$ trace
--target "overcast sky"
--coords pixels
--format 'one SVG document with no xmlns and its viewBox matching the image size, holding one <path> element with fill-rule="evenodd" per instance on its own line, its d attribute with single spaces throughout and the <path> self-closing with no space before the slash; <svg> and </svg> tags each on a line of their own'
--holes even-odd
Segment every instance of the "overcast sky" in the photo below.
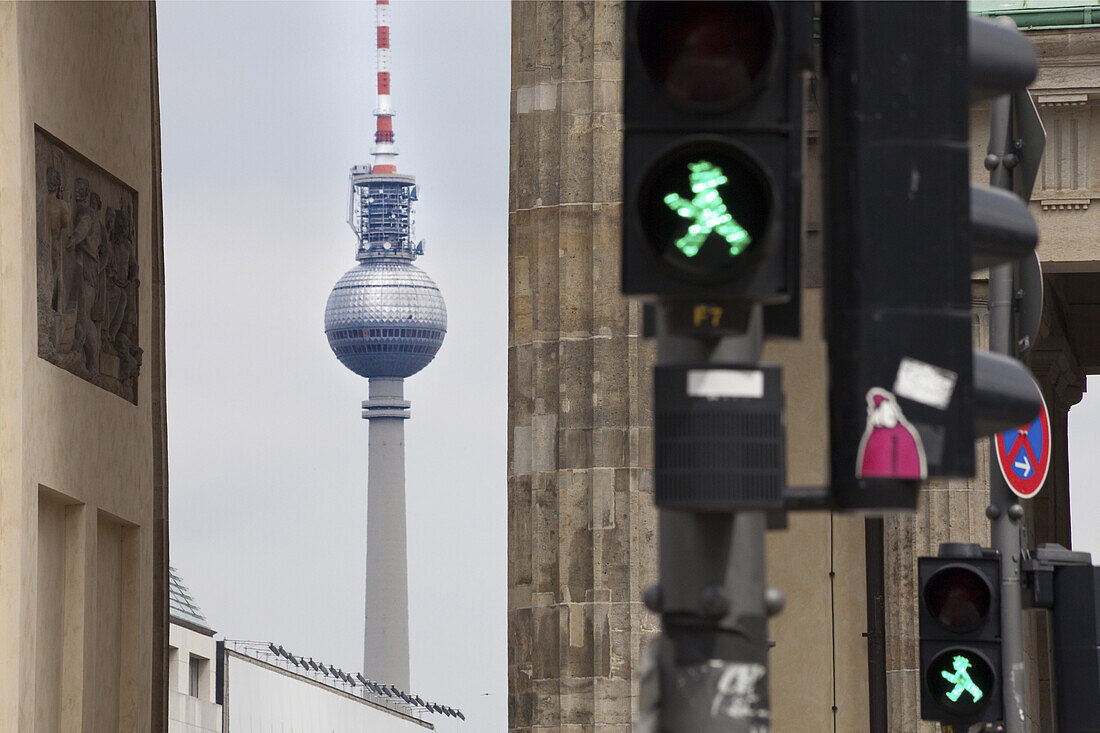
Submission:
<svg viewBox="0 0 1100 733">
<path fill-rule="evenodd" d="M 1091 393 L 1087 392 L 1080 403 L 1071 408 L 1069 416 L 1069 442 L 1071 505 L 1071 524 L 1073 549 L 1092 552 L 1094 564 L 1100 564 L 1100 464 L 1100 400 L 1098 383 L 1090 378 L 1087 385 L 1093 389 Z"/>
<path fill-rule="evenodd" d="M 332 286 L 354 263 L 355 237 L 346 224 L 348 168 L 368 161 L 375 126 L 375 3 L 158 3 L 158 9 L 164 188 L 171 536 L 171 559 L 215 630 L 229 638 L 274 641 L 289 650 L 351 670 L 361 669 L 364 607 L 367 423 L 359 416 L 368 385 L 337 362 L 323 334 L 323 309 Z M 506 729 L 506 277 L 510 10 L 506 3 L 396 2 L 391 7 L 392 78 L 400 172 L 416 175 L 422 193 L 415 220 L 427 252 L 416 263 L 438 283 L 449 308 L 449 333 L 434 363 L 405 383 L 413 417 L 406 423 L 411 682 L 413 693 L 464 710 L 469 732 Z"/>
<path fill-rule="evenodd" d="M 374 125 L 374 3 L 197 3 L 159 2 L 158 7 L 163 150 L 172 560 L 214 629 L 227 638 L 275 641 L 288 650 L 356 671 L 361 667 L 364 602 L 367 424 L 359 415 L 368 385 L 336 362 L 323 335 L 323 310 L 333 283 L 354 264 L 354 237 L 345 222 L 348 168 L 368 161 Z M 449 333 L 435 362 L 405 383 L 413 418 L 406 423 L 411 662 L 412 692 L 465 711 L 468 731 L 506 730 L 506 378 L 509 7 L 506 3 L 397 2 L 392 5 L 393 87 L 400 172 L 416 174 L 422 195 L 416 215 L 417 235 L 427 240 L 426 255 L 416 263 L 438 282 L 449 308 Z M 1097 430 L 1100 406 L 1087 398 L 1070 413 L 1075 546 L 1100 556 Z"/>
</svg>

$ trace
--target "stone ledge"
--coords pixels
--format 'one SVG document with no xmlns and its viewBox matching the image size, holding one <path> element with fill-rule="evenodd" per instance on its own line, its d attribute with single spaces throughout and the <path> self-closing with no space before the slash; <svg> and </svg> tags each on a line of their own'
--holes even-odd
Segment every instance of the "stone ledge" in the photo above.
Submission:
<svg viewBox="0 0 1100 733">
<path fill-rule="evenodd" d="M 1088 95 L 1084 93 L 1076 94 L 1040 94 L 1036 96 L 1035 101 L 1036 105 L 1040 107 L 1047 107 L 1086 106 L 1088 103 Z"/>
<path fill-rule="evenodd" d="M 1082 211 L 1088 209 L 1091 201 L 1091 198 L 1082 198 L 1078 199 L 1040 199 L 1040 203 L 1043 211 L 1054 210 L 1078 210 Z"/>
</svg>

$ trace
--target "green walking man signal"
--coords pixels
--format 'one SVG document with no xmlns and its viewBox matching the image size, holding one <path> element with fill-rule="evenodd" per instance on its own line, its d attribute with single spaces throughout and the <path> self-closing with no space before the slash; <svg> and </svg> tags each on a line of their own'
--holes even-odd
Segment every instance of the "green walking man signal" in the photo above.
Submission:
<svg viewBox="0 0 1100 733">
<path fill-rule="evenodd" d="M 749 233 L 734 220 L 716 187 L 729 182 L 721 168 L 705 160 L 688 164 L 690 186 L 694 196 L 690 201 L 674 192 L 665 196 L 663 201 L 681 217 L 695 220 L 689 225 L 687 233 L 676 241 L 676 247 L 687 257 L 694 257 L 712 231 L 723 237 L 730 246 L 730 256 L 738 256 L 752 241 Z"/>
<path fill-rule="evenodd" d="M 966 670 L 972 665 L 965 656 L 958 655 L 953 658 L 953 666 L 956 672 L 941 671 L 941 675 L 949 682 L 955 685 L 953 689 L 946 693 L 946 697 L 953 702 L 957 701 L 964 691 L 970 693 L 975 703 L 983 696 L 982 690 L 975 684 Z"/>
</svg>

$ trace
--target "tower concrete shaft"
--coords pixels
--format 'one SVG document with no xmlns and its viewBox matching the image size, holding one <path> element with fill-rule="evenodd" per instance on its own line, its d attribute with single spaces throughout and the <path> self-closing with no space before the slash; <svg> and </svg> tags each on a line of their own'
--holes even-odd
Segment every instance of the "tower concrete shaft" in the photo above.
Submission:
<svg viewBox="0 0 1100 733">
<path fill-rule="evenodd" d="M 407 553 L 404 455 L 404 422 L 409 416 L 410 402 L 403 399 L 403 378 L 373 377 L 369 381 L 369 399 L 362 403 L 363 417 L 369 421 L 367 543 L 364 655 L 363 670 L 368 678 L 406 689 L 410 688 L 407 571 Z"/>
</svg>

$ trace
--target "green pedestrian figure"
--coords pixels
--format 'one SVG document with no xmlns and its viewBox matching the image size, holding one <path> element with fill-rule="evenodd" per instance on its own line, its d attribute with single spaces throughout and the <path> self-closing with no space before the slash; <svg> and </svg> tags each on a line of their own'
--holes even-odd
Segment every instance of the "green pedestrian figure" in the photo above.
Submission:
<svg viewBox="0 0 1100 733">
<path fill-rule="evenodd" d="M 749 233 L 734 220 L 716 187 L 728 183 L 728 178 L 719 167 L 707 161 L 701 161 L 696 163 L 689 163 L 689 182 L 694 195 L 690 201 L 675 193 L 670 193 L 662 200 L 680 216 L 693 221 L 685 235 L 676 241 L 677 248 L 687 257 L 694 257 L 712 231 L 724 238 L 730 246 L 730 256 L 738 256 L 752 241 Z"/>
<path fill-rule="evenodd" d="M 946 693 L 946 697 L 953 702 L 957 701 L 964 691 L 971 694 L 975 703 L 983 697 L 983 693 L 973 681 L 967 671 L 971 664 L 963 655 L 953 657 L 954 674 L 941 670 L 941 675 L 955 686 L 952 690 Z"/>
</svg>

